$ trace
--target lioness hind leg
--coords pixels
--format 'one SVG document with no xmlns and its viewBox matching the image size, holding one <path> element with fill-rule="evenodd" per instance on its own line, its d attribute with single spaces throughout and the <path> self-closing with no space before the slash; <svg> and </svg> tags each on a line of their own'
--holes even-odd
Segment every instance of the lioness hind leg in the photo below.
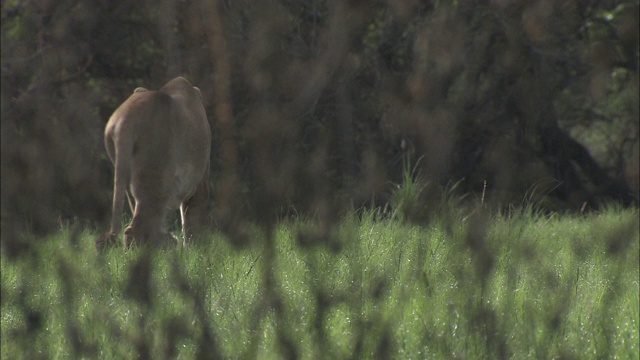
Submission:
<svg viewBox="0 0 640 360">
<path fill-rule="evenodd" d="M 206 177 L 201 182 L 195 194 L 189 199 L 182 203 L 180 208 L 181 212 L 183 236 L 185 245 L 188 242 L 196 240 L 202 233 L 205 224 L 207 208 L 209 198 L 208 177 Z"/>
</svg>

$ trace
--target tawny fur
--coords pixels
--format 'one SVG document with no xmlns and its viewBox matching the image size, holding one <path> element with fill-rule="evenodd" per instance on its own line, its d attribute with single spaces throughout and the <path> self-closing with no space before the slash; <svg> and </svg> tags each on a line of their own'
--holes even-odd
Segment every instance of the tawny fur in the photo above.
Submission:
<svg viewBox="0 0 640 360">
<path fill-rule="evenodd" d="M 165 218 L 168 211 L 180 208 L 181 212 L 184 241 L 188 241 L 198 230 L 204 220 L 209 196 L 209 164 L 211 145 L 211 131 L 202 102 L 202 96 L 199 90 L 181 76 L 170 81 L 158 91 L 151 91 L 144 88 L 136 88 L 133 93 L 113 114 L 106 125 L 104 139 L 107 152 L 115 168 L 112 214 L 110 231 L 100 236 L 96 241 L 97 250 L 110 242 L 120 233 L 125 195 L 134 217 L 124 232 L 124 245 L 128 248 L 134 240 L 141 243 L 165 241 L 169 236 L 165 229 Z"/>
</svg>

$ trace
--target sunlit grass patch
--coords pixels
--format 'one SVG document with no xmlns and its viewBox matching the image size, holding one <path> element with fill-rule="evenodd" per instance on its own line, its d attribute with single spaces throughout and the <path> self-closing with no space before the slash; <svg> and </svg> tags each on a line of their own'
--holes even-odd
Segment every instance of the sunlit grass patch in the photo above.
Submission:
<svg viewBox="0 0 640 360">
<path fill-rule="evenodd" d="M 68 230 L 39 242 L 31 256 L 14 260 L 2 259 L 2 357 L 66 358 L 70 356 L 126 358 L 137 356 L 192 358 L 204 352 L 228 358 L 280 358 L 286 354 L 309 359 L 321 354 L 333 357 L 471 358 L 638 357 L 638 210 L 610 209 L 587 215 L 542 214 L 525 211 L 516 216 L 472 214 L 445 219 L 433 218 L 425 226 L 366 213 L 346 217 L 328 231 L 311 218 L 282 221 L 269 236 L 258 228 L 250 230 L 254 240 L 242 249 L 235 248 L 223 234 L 211 233 L 209 243 L 157 250 L 112 248 L 98 257 L 92 249 L 92 232 L 82 232 L 74 243 Z"/>
</svg>

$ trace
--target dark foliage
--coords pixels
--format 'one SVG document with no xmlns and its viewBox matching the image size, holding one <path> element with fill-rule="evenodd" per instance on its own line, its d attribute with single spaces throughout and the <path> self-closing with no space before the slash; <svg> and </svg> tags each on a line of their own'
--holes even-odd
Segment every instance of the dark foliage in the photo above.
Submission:
<svg viewBox="0 0 640 360">
<path fill-rule="evenodd" d="M 12 238 L 25 229 L 38 235 L 78 219 L 101 223 L 108 212 L 112 170 L 101 144 L 103 126 L 112 110 L 137 86 L 156 87 L 174 75 L 185 75 L 202 89 L 216 137 L 212 165 L 216 190 L 214 215 L 223 227 L 229 227 L 231 219 L 246 218 L 269 222 L 289 212 L 321 213 L 330 219 L 348 204 L 365 205 L 375 198 L 378 205 L 385 205 L 389 181 L 400 182 L 403 156 L 418 161 L 419 172 L 440 185 L 464 179 L 460 192 L 480 192 L 487 180 L 488 197 L 503 205 L 520 202 L 532 187 L 556 200 L 556 208 L 598 207 L 603 201 L 637 202 L 637 193 L 623 179 L 638 172 L 627 149 L 637 147 L 637 99 L 608 121 L 622 119 L 629 138 L 612 140 L 619 161 L 596 162 L 586 147 L 570 136 L 564 122 L 576 123 L 575 112 L 598 111 L 595 97 L 610 92 L 620 95 L 638 80 L 638 3 L 494 2 L 490 4 L 462 2 L 456 6 L 409 2 L 354 2 L 335 4 L 322 1 L 244 2 L 171 1 L 126 3 L 37 1 L 2 4 L 2 187 L 3 225 L 3 238 Z M 615 72 L 621 74 L 614 90 L 606 77 Z M 582 125 L 602 119 L 581 118 Z M 558 104 L 561 94 L 573 95 Z M 578 94 L 575 84 L 587 84 Z"/>
</svg>

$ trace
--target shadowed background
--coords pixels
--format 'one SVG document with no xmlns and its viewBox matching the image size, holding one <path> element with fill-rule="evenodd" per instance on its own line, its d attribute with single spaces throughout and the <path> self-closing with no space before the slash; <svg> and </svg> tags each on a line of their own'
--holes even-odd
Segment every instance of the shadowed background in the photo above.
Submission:
<svg viewBox="0 0 640 360">
<path fill-rule="evenodd" d="M 638 2 L 598 1 L 590 2 L 522 1 L 460 2 L 456 5 L 411 1 L 386 3 L 377 1 L 333 2 L 320 1 L 226 2 L 173 1 L 120 3 L 105 1 L 15 1 L 2 4 L 2 238 L 4 247 L 25 230 L 38 234 L 54 231 L 61 221 L 80 220 L 103 227 L 110 202 L 113 169 L 102 146 L 102 131 L 110 113 L 138 86 L 157 88 L 176 75 L 184 75 L 202 90 L 214 137 L 212 160 L 212 219 L 223 228 L 243 218 L 269 222 L 291 211 L 336 217 L 345 206 L 384 206 L 388 201 L 390 183 L 400 183 L 404 159 L 435 187 L 461 181 L 460 193 L 482 193 L 498 207 L 520 202 L 535 188 L 535 196 L 545 196 L 551 210 L 597 208 L 603 201 L 638 202 Z"/>
</svg>

